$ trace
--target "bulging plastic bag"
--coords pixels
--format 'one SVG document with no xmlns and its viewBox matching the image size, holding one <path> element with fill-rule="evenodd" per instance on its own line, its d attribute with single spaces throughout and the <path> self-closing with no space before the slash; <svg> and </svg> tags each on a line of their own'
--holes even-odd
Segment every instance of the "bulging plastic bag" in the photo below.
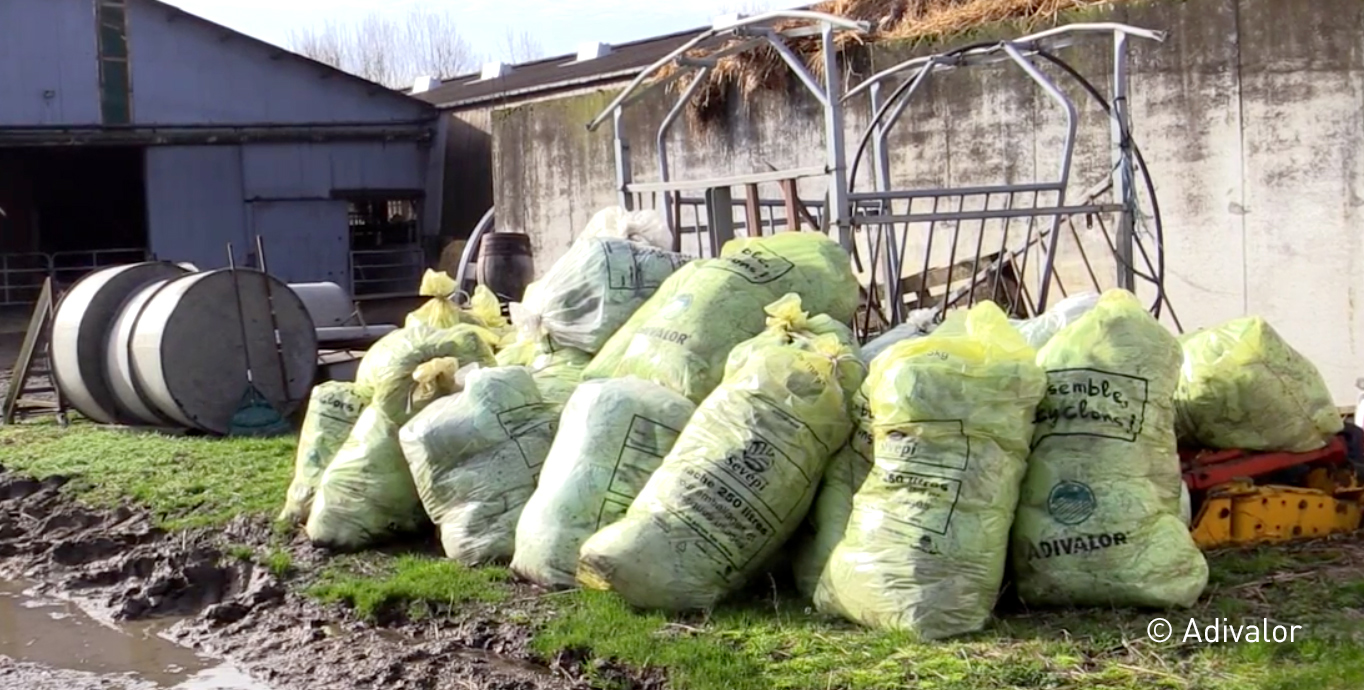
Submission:
<svg viewBox="0 0 1364 690">
<path fill-rule="evenodd" d="M 832 553 L 843 537 L 853 508 L 854 496 L 872 469 L 873 442 L 871 417 L 866 398 L 865 385 L 853 394 L 851 418 L 855 425 L 850 437 L 843 447 L 831 458 L 824 472 L 803 530 L 793 541 L 796 545 L 792 555 L 792 570 L 797 590 L 806 598 L 813 599 L 818 583 Z"/>
<path fill-rule="evenodd" d="M 737 239 L 725 244 L 720 258 L 690 262 L 680 269 L 613 335 L 584 372 L 584 379 L 635 376 L 656 382 L 699 402 L 722 380 L 727 355 L 736 345 L 761 333 L 765 326 L 764 307 L 790 292 L 799 295 L 805 311 L 826 315 L 838 322 L 849 322 L 858 304 L 858 287 L 847 252 L 822 233 L 788 232 L 766 237 Z"/>
<path fill-rule="evenodd" d="M 293 479 L 287 493 L 285 505 L 278 519 L 293 525 L 302 522 L 308 516 L 314 493 L 323 473 L 349 436 L 367 403 L 365 398 L 355 393 L 353 383 L 331 381 L 313 387 L 299 435 Z"/>
<path fill-rule="evenodd" d="M 548 337 L 557 347 L 570 347 L 594 354 L 678 268 L 687 262 L 687 257 L 644 244 L 611 237 L 591 237 L 577 240 L 536 285 L 536 289 L 514 308 L 517 325 L 530 335 Z"/>
<path fill-rule="evenodd" d="M 412 377 L 417 368 L 424 363 L 438 358 L 453 357 L 462 365 L 494 366 L 496 362 L 488 339 L 490 334 L 485 328 L 471 325 L 461 325 L 446 329 L 435 329 L 418 324 L 394 331 L 384 336 L 369 349 L 362 359 L 356 374 L 356 392 L 371 398 L 371 404 L 378 407 L 394 422 L 402 424 L 418 410 L 411 407 L 413 387 L 417 384 Z"/>
<path fill-rule="evenodd" d="M 536 479 L 556 432 L 557 413 L 544 403 L 528 370 L 520 367 L 500 367 L 469 372 L 461 393 L 437 400 L 406 423 L 398 435 L 422 505 L 438 527 L 445 555 L 469 566 L 510 559 L 513 554 L 515 526 L 521 510 L 535 489 Z"/>
<path fill-rule="evenodd" d="M 673 246 L 673 236 L 658 213 L 652 210 L 630 211 L 618 206 L 602 208 L 591 218 L 580 234 L 575 240 L 575 244 L 594 238 L 618 238 L 649 245 L 665 250 L 671 250 Z"/>
<path fill-rule="evenodd" d="M 847 399 L 866 374 L 851 342 L 831 333 L 818 336 L 788 331 L 792 320 L 774 318 L 773 333 L 762 334 L 763 347 L 738 347 L 728 360 L 723 383 L 699 406 L 673 448 L 621 520 L 606 527 L 583 543 L 577 579 L 588 588 L 614 590 L 635 607 L 675 610 L 710 608 L 767 564 L 803 520 L 828 459 L 848 438 L 851 428 Z"/>
<path fill-rule="evenodd" d="M 1323 448 L 1344 425 L 1324 378 L 1312 362 L 1292 348 L 1263 318 L 1253 316 L 1234 319 L 1218 327 L 1187 334 L 1182 340 L 1184 359 L 1175 400 L 1180 438 L 1205 447 L 1269 451 L 1305 452 Z"/>
<path fill-rule="evenodd" d="M 1101 297 L 1098 293 L 1087 292 L 1070 296 L 1058 302 L 1041 315 L 1016 323 L 1017 328 L 1032 348 L 1040 349 L 1059 331 L 1082 316 L 1093 308 Z"/>
<path fill-rule="evenodd" d="M 427 269 L 423 276 L 419 289 L 419 295 L 432 298 L 420 307 L 407 315 L 404 321 L 404 327 L 420 325 L 435 329 L 446 329 L 464 323 L 478 323 L 476 319 L 461 311 L 450 299 L 459 290 L 453 279 L 444 272 Z"/>
<path fill-rule="evenodd" d="M 347 439 L 322 475 L 305 528 L 307 535 L 314 544 L 340 550 L 354 550 L 380 543 L 394 536 L 414 532 L 425 522 L 422 506 L 398 440 L 398 426 L 377 407 L 370 406 L 363 411 Z"/>
<path fill-rule="evenodd" d="M 517 527 L 512 569 L 528 580 L 549 588 L 574 586 L 580 547 L 591 535 L 623 516 L 641 489 L 672 448 L 696 406 L 687 399 L 656 384 L 633 378 L 592 381 L 577 387 L 560 417 L 559 431 L 543 467 L 538 486 L 521 515 Z"/>
<path fill-rule="evenodd" d="M 813 600 L 821 611 L 839 614 L 869 627 L 913 632 L 928 640 L 979 631 L 989 621 L 1005 571 L 1011 529 L 1033 430 L 1033 416 L 1046 386 L 1046 375 L 1034 361 L 1036 354 L 993 302 L 983 302 L 967 312 L 955 312 L 933 334 L 894 345 L 875 360 L 865 385 L 873 421 L 874 467 L 856 493 L 844 537 L 828 559 Z"/>
<path fill-rule="evenodd" d="M 1173 401 L 1183 355 L 1177 341 L 1128 291 L 1107 291 L 1092 310 L 1057 333 L 1038 354 L 1038 362 L 1048 373 L 1047 393 L 1037 408 L 1033 443 L 1012 536 L 1012 565 L 1020 598 L 1027 604 L 1170 607 L 1193 605 L 1207 584 L 1208 567 L 1181 517 L 1181 474 L 1176 448 Z"/>
</svg>

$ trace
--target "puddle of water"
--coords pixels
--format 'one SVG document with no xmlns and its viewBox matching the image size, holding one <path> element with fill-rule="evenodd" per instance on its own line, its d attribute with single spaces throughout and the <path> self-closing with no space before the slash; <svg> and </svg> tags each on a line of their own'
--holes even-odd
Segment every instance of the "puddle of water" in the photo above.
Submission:
<svg viewBox="0 0 1364 690">
<path fill-rule="evenodd" d="M 0 581 L 0 657 L 53 668 L 86 673 L 121 681 L 135 679 L 168 690 L 270 690 L 233 667 L 201 656 L 157 635 L 162 626 L 156 624 L 116 627 L 104 624 L 90 617 L 73 603 L 33 595 L 23 582 Z"/>
</svg>

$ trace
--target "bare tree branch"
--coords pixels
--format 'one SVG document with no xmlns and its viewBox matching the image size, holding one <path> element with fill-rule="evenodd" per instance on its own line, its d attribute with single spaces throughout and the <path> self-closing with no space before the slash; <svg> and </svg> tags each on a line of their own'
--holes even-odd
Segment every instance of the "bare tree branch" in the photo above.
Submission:
<svg viewBox="0 0 1364 690">
<path fill-rule="evenodd" d="M 474 70 L 479 61 L 469 44 L 459 34 L 453 14 L 415 8 L 395 18 L 375 11 L 356 24 L 342 24 L 330 21 L 311 29 L 292 32 L 288 39 L 289 47 L 300 54 L 389 87 L 398 88 L 410 86 L 419 75 L 446 78 Z"/>
<path fill-rule="evenodd" d="M 501 49 L 500 60 L 512 64 L 517 64 L 536 60 L 545 57 L 545 52 L 540 42 L 527 32 L 523 30 L 519 32 L 508 29 L 504 34 L 504 40 Z"/>
</svg>

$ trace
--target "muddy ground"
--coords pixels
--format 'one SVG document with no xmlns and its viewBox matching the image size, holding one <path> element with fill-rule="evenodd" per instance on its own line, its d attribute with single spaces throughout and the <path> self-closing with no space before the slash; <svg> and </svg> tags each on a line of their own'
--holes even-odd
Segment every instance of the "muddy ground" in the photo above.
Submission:
<svg viewBox="0 0 1364 690">
<path fill-rule="evenodd" d="M 543 593 L 528 587 L 502 606 L 470 605 L 421 622 L 410 622 L 396 611 L 372 625 L 358 621 L 344 607 L 320 605 L 299 593 L 326 556 L 301 541 L 289 546 L 300 577 L 283 583 L 266 569 L 224 554 L 228 544 L 264 547 L 272 542 L 268 523 L 238 520 L 224 530 L 166 533 L 156 528 L 146 514 L 130 506 L 98 511 L 79 504 L 61 492 L 62 478 L 35 481 L 0 469 L 0 576 L 38 582 L 43 593 L 76 601 L 93 616 L 114 622 L 179 617 L 166 634 L 176 642 L 232 663 L 274 689 L 435 688 L 529 690 L 590 687 L 586 659 L 570 652 L 543 659 L 530 650 L 531 628 L 507 623 L 509 608 L 517 609 L 516 620 L 533 620 L 546 613 Z M 614 675 L 615 687 L 662 687 L 656 674 L 634 674 L 598 666 L 591 670 L 597 678 Z M 104 687 L 74 674 L 60 683 L 64 690 Z M 0 663 L 0 680 L 23 678 L 24 666 Z"/>
</svg>

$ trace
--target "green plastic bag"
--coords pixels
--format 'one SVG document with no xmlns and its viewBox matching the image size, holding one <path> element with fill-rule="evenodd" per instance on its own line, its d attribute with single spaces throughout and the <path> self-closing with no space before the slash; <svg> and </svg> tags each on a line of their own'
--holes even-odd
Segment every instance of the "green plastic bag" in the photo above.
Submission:
<svg viewBox="0 0 1364 690">
<path fill-rule="evenodd" d="M 323 473 L 304 530 L 315 545 L 341 550 L 354 550 L 378 544 L 398 535 L 414 532 L 426 521 L 422 506 L 398 440 L 398 426 L 377 407 L 370 406 L 363 411 L 347 439 Z"/>
<path fill-rule="evenodd" d="M 588 588 L 614 590 L 635 607 L 675 610 L 708 609 L 765 566 L 803 521 L 829 457 L 846 441 L 852 429 L 847 401 L 866 373 L 851 342 L 834 334 L 814 335 L 797 329 L 801 321 L 774 315 L 772 331 L 759 336 L 762 347 L 738 347 L 728 360 L 724 380 L 700 405 L 672 449 L 621 520 L 606 527 L 583 543 L 577 579 Z"/>
<path fill-rule="evenodd" d="M 556 432 L 557 411 L 545 404 L 529 371 L 521 367 L 502 367 L 469 371 L 461 393 L 436 400 L 402 427 L 399 438 L 422 505 L 437 527 L 446 556 L 470 566 L 511 559 L 514 549 L 514 532 L 521 510 L 535 489 L 536 479 Z"/>
<path fill-rule="evenodd" d="M 853 507 L 854 496 L 872 469 L 873 442 L 870 412 L 865 395 L 866 384 L 852 395 L 854 428 L 848 441 L 831 459 L 823 474 L 816 496 L 802 531 L 793 541 L 797 545 L 792 555 L 792 570 L 797 590 L 808 599 L 813 599 L 820 578 L 834 549 L 843 538 Z"/>
<path fill-rule="evenodd" d="M 761 333 L 765 326 L 764 307 L 790 292 L 799 295 L 806 312 L 826 315 L 838 322 L 850 322 L 858 303 L 858 287 L 848 255 L 837 243 L 820 233 L 788 232 L 760 238 L 735 239 L 725 245 L 720 258 L 692 262 L 677 271 L 606 343 L 584 372 L 585 379 L 633 376 L 654 381 L 699 402 L 721 381 L 728 352 L 736 345 Z"/>
<path fill-rule="evenodd" d="M 587 382 L 578 387 L 569 400 L 560 419 L 560 427 L 540 475 L 539 485 L 524 509 L 517 524 L 515 556 L 511 568 L 526 579 L 546 587 L 573 587 L 581 545 L 601 528 L 621 518 L 672 447 L 696 408 L 689 400 L 658 385 L 631 377 Z"/>
<path fill-rule="evenodd" d="M 875 360 L 865 385 L 873 421 L 874 467 L 856 493 L 844 537 L 829 557 L 814 597 L 817 608 L 871 627 L 912 632 L 926 639 L 938 639 L 978 631 L 989 621 L 1005 571 L 1011 528 L 1033 432 L 1033 417 L 1046 385 L 1046 375 L 1034 361 L 1036 354 L 995 303 L 985 301 L 966 312 L 955 312 L 931 335 L 895 344 Z"/>
<path fill-rule="evenodd" d="M 416 324 L 389 333 L 374 344 L 363 357 L 356 374 L 355 392 L 368 398 L 399 426 L 419 410 L 412 408 L 413 374 L 420 365 L 437 358 L 454 357 L 460 366 L 471 364 L 493 366 L 497 363 L 490 346 L 496 339 L 490 332 L 480 326 L 462 325 L 440 330 Z"/>
<path fill-rule="evenodd" d="M 1324 378 L 1312 362 L 1292 348 L 1263 318 L 1253 316 L 1235 319 L 1215 328 L 1198 331 L 1182 338 L 1184 361 L 1176 394 L 1177 429 L 1182 440 L 1205 447 L 1269 451 L 1306 452 L 1323 448 L 1344 425 Z"/>
<path fill-rule="evenodd" d="M 1174 430 L 1174 394 L 1183 357 L 1178 341 L 1146 311 L 1133 294 L 1112 289 L 1085 315 L 1056 333 L 1038 354 L 1038 362 L 1048 373 L 1047 393 L 1037 408 L 1035 432 L 1012 538 L 1012 565 L 1020 598 L 1029 605 L 1189 606 L 1197 601 L 1209 578 L 1207 565 L 1180 516 L 1181 475 Z"/>
<path fill-rule="evenodd" d="M 313 495 L 324 471 L 349 436 L 367 403 L 366 399 L 354 393 L 354 383 L 333 381 L 319 384 L 313 388 L 299 435 L 295 464 L 295 474 L 287 493 L 285 506 L 277 519 L 293 525 L 305 520 L 311 507 Z"/>
<path fill-rule="evenodd" d="M 535 289 L 512 311 L 518 326 L 530 335 L 548 337 L 557 347 L 571 348 L 594 354 L 678 268 L 687 262 L 687 257 L 641 243 L 613 237 L 588 237 L 578 239 L 537 284 Z"/>
</svg>

